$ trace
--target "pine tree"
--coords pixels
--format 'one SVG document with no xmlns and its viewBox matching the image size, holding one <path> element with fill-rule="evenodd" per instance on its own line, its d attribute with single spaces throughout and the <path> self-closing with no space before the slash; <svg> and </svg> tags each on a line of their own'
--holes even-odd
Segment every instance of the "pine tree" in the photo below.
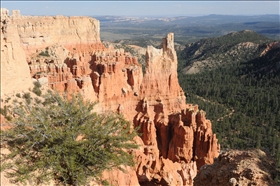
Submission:
<svg viewBox="0 0 280 186">
<path fill-rule="evenodd" d="M 1 171 L 8 169 L 10 170 L 7 176 L 17 182 L 24 182 L 32 180 L 35 185 L 53 179 L 66 185 L 83 185 L 87 183 L 90 177 L 98 180 L 99 177 L 104 170 L 115 168 L 121 169 L 121 165 L 134 165 L 133 158 L 129 151 L 138 147 L 132 140 L 137 134 L 132 128 L 131 124 L 121 116 L 112 113 L 98 114 L 92 111 L 95 104 L 88 101 L 84 101 L 80 95 L 76 96 L 72 95 L 71 102 L 55 93 L 49 92 L 45 97 L 45 101 L 40 104 L 31 104 L 15 105 L 12 110 L 15 117 L 13 121 L 13 128 L 6 131 L 1 131 L 1 137 L 2 145 L 6 145 L 8 149 L 12 152 L 1 159 Z"/>
</svg>

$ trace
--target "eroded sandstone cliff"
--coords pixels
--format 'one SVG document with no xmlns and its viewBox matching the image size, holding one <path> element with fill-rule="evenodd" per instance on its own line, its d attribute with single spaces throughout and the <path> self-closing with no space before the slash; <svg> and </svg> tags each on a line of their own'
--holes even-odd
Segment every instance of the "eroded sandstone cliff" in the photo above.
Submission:
<svg viewBox="0 0 280 186">
<path fill-rule="evenodd" d="M 32 78 L 47 82 L 50 88 L 62 92 L 75 93 L 79 92 L 87 99 L 99 102 L 95 109 L 99 112 L 113 111 L 122 114 L 129 120 L 133 122 L 135 127 L 139 127 L 141 137 L 134 139 L 142 147 L 132 153 L 138 162 L 136 167 L 126 168 L 130 173 L 112 172 L 105 172 L 104 177 L 110 179 L 112 184 L 120 185 L 125 184 L 132 185 L 138 184 L 192 185 L 198 169 L 205 164 L 211 164 L 219 152 L 219 146 L 216 137 L 212 132 L 211 122 L 206 119 L 204 111 L 199 110 L 197 105 L 186 104 L 184 93 L 178 82 L 177 73 L 177 56 L 174 47 L 174 33 L 169 33 L 162 41 L 162 49 L 157 49 L 151 46 L 147 46 L 145 75 L 143 75 L 142 68 L 137 59 L 122 49 L 115 49 L 111 46 L 107 48 L 100 42 L 99 21 L 89 17 L 68 17 L 62 16 L 48 17 L 41 17 L 21 16 L 17 10 L 12 16 L 1 14 L 1 27 L 7 38 L 13 36 L 17 39 L 10 51 L 2 51 L 5 55 L 19 51 L 23 54 L 14 58 L 23 64 L 17 65 L 25 74 L 19 76 L 19 80 L 25 78 L 27 82 Z M 1 86 L 8 87 L 10 81 L 6 75 L 1 81 Z M 15 65 L 13 61 L 5 63 L 6 68 L 13 69 Z M 14 72 L 9 76 L 14 76 L 18 72 Z M 14 32 L 8 31 L 11 26 Z M 1 54 L 1 65 L 3 64 Z"/>
</svg>

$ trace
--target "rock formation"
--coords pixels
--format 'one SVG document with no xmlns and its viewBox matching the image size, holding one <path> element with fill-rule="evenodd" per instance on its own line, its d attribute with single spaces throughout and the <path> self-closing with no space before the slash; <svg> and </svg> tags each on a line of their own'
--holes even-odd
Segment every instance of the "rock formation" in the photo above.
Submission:
<svg viewBox="0 0 280 186">
<path fill-rule="evenodd" d="M 42 17 L 21 16 L 17 10 L 12 16 L 1 14 L 1 26 L 8 38 L 13 35 L 18 38 L 13 50 L 4 53 L 21 51 L 22 55 L 17 58 L 22 64 L 25 75 L 20 75 L 21 80 L 27 73 L 30 77 L 47 82 L 50 88 L 61 92 L 80 93 L 86 98 L 99 103 L 95 108 L 97 112 L 113 111 L 122 114 L 129 120 L 133 122 L 135 127 L 139 127 L 140 137 L 136 138 L 137 143 L 141 145 L 140 149 L 133 151 L 134 156 L 138 163 L 136 167 L 127 168 L 128 174 L 118 172 L 104 173 L 104 177 L 109 179 L 114 186 L 124 184 L 133 185 L 137 182 L 142 185 L 149 184 L 180 185 L 192 185 L 198 169 L 203 165 L 213 163 L 214 158 L 219 155 L 219 147 L 216 137 L 212 132 L 211 122 L 206 119 L 204 111 L 199 110 L 197 105 L 186 104 L 184 93 L 178 82 L 177 73 L 177 57 L 174 47 L 174 33 L 169 33 L 162 41 L 162 49 L 157 49 L 151 46 L 147 46 L 145 75 L 143 75 L 142 68 L 137 59 L 122 49 L 114 49 L 111 45 L 106 49 L 100 41 L 99 26 L 99 21 L 89 17 L 72 17 L 58 16 L 52 17 L 48 16 Z M 7 87 L 10 79 L 4 78 L 0 85 Z M 6 67 L 13 69 L 14 62 Z M 13 27 L 12 34 L 7 28 Z"/>
<path fill-rule="evenodd" d="M 1 66 L 1 99 L 5 95 L 7 95 L 24 90 L 26 90 L 32 86 L 32 82 L 29 74 L 29 70 L 28 65 L 26 62 L 26 55 L 23 49 L 21 44 L 20 37 L 17 31 L 17 24 L 12 23 L 11 20 L 15 15 L 9 16 L 8 15 L 9 10 L 1 8 Z"/>
<path fill-rule="evenodd" d="M 232 186 L 245 185 L 268 186 L 274 186 L 278 185 L 274 180 L 277 174 L 276 169 L 275 161 L 264 152 L 258 149 L 254 150 L 241 151 L 237 150 L 231 150 L 227 152 L 222 153 L 215 162 L 211 165 L 205 165 L 201 167 L 199 172 L 197 176 L 194 180 L 194 186 L 213 186 L 211 185 L 220 186 Z"/>
<path fill-rule="evenodd" d="M 99 21 L 93 18 L 85 17 L 79 17 L 73 16 L 69 17 L 65 16 L 21 16 L 18 11 L 16 16 L 14 15 L 10 16 L 10 23 L 17 25 L 17 32 L 20 36 L 21 41 L 23 49 L 25 50 L 27 54 L 31 54 L 36 52 L 36 50 L 44 48 L 52 45 L 58 43 L 62 45 L 70 51 L 74 50 L 79 51 L 87 51 L 105 48 L 100 41 L 100 28 Z"/>
</svg>

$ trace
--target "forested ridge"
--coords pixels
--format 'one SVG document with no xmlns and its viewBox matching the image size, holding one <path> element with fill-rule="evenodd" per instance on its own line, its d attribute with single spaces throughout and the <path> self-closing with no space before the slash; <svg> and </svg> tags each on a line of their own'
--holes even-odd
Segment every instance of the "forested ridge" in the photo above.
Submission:
<svg viewBox="0 0 280 186">
<path fill-rule="evenodd" d="M 221 150 L 225 150 L 229 148 L 234 149 L 260 148 L 271 154 L 277 161 L 278 166 L 280 166 L 280 93 L 279 89 L 280 81 L 280 53 L 278 48 L 270 51 L 265 55 L 261 57 L 257 57 L 245 60 L 234 61 L 225 61 L 226 65 L 219 65 L 214 69 L 206 69 L 195 74 L 184 74 L 182 70 L 190 63 L 190 59 L 187 59 L 187 49 L 178 54 L 179 61 L 178 70 L 180 84 L 185 92 L 188 103 L 198 104 L 200 109 L 205 110 L 207 114 L 207 118 L 212 121 L 214 134 L 216 133 L 221 145 Z M 250 37 L 250 42 L 254 42 L 254 36 L 249 37 L 247 32 L 245 37 L 237 41 L 243 41 Z M 211 45 L 216 45 L 218 48 L 222 45 L 215 43 L 215 39 L 211 39 Z M 231 40 L 232 34 L 228 39 L 223 35 L 222 41 Z M 258 41 L 258 44 L 266 45 L 267 40 L 263 44 L 259 42 L 259 38 L 255 37 Z M 223 52 L 228 52 L 225 47 Z M 222 39 L 216 39 L 217 41 Z"/>
<path fill-rule="evenodd" d="M 271 39 L 249 30 L 243 30 L 245 31 L 235 32 L 219 37 L 209 38 L 200 40 L 186 45 L 184 50 L 180 54 L 181 59 L 185 60 L 183 71 L 187 73 L 193 73 L 205 70 L 214 69 L 218 66 L 226 66 L 229 64 L 239 62 L 246 62 L 256 58 L 260 56 L 261 52 L 265 50 L 267 46 L 266 44 L 274 41 Z M 195 72 L 189 69 L 192 68 L 196 68 Z"/>
</svg>

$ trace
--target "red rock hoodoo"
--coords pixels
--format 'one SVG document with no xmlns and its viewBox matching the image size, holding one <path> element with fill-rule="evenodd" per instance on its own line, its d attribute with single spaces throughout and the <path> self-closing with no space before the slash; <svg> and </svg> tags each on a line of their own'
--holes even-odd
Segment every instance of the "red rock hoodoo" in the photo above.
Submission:
<svg viewBox="0 0 280 186">
<path fill-rule="evenodd" d="M 113 183 L 133 185 L 137 183 L 144 185 L 150 183 L 154 183 L 170 185 L 193 185 L 193 179 L 197 173 L 197 169 L 203 165 L 213 163 L 214 158 L 219 155 L 219 147 L 216 137 L 212 132 L 211 122 L 205 118 L 205 112 L 198 109 L 197 105 L 186 104 L 186 99 L 183 91 L 179 84 L 177 76 L 177 57 L 174 47 L 174 33 L 169 33 L 162 41 L 162 49 L 157 49 L 151 46 L 147 46 L 146 59 L 146 72 L 143 76 L 142 68 L 137 59 L 122 49 L 115 49 L 111 47 L 105 48 L 100 40 L 99 21 L 89 17 L 73 17 L 57 16 L 53 17 L 47 16 L 43 17 L 21 16 L 18 11 L 9 16 L 6 10 L 1 9 L 1 23 L 2 31 L 1 36 L 1 43 L 10 41 L 13 36 L 16 40 L 12 41 L 13 49 L 1 51 L 1 66 L 5 65 L 7 69 L 14 68 L 13 64 L 3 63 L 2 54 L 8 55 L 19 50 L 23 54 L 14 58 L 20 62 L 22 74 L 18 74 L 17 78 L 32 82 L 25 76 L 29 73 L 32 78 L 40 80 L 44 79 L 50 88 L 63 92 L 80 92 L 87 99 L 100 102 L 96 107 L 97 112 L 113 111 L 124 114 L 126 118 L 134 123 L 135 127 L 139 126 L 142 136 L 135 139 L 142 147 L 133 153 L 138 163 L 137 167 L 128 168 L 130 173 L 104 173 L 104 177 L 108 178 Z M 4 90 L 8 90 L 10 79 L 7 75 L 3 76 L 1 67 L 1 85 Z M 115 182 L 120 179 L 124 182 Z M 3 93 L 14 92 L 10 90 Z M 6 34 L 2 38 L 2 33 Z M 123 180 L 120 176 L 125 177 Z"/>
</svg>

